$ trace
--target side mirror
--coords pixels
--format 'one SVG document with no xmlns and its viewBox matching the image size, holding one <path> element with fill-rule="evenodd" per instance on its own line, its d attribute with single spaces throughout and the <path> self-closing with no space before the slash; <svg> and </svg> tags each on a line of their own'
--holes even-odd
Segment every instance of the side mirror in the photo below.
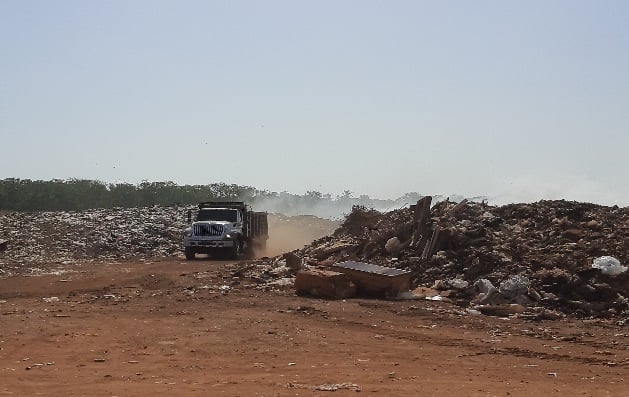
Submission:
<svg viewBox="0 0 629 397">
<path fill-rule="evenodd" d="M 191 223 L 192 221 L 192 210 L 189 209 L 187 215 L 187 223 Z"/>
</svg>

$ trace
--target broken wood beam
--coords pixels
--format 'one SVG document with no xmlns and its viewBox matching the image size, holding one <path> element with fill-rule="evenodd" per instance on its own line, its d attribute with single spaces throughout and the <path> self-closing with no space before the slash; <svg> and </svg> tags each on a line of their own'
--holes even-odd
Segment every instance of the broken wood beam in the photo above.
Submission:
<svg viewBox="0 0 629 397">
<path fill-rule="evenodd" d="M 448 216 L 452 216 L 456 215 L 456 213 L 462 210 L 467 205 L 468 201 L 467 199 L 464 199 L 457 204 L 448 212 Z"/>
<path fill-rule="evenodd" d="M 415 208 L 413 220 L 413 231 L 412 235 L 411 246 L 417 246 L 422 239 L 422 237 L 426 232 L 428 220 L 430 219 L 430 208 L 432 197 L 430 196 L 426 196 L 417 201 Z"/>
<path fill-rule="evenodd" d="M 434 230 L 430 240 L 427 243 L 422 254 L 421 258 L 423 259 L 427 259 L 433 256 L 434 255 L 441 228 L 437 225 Z"/>
</svg>

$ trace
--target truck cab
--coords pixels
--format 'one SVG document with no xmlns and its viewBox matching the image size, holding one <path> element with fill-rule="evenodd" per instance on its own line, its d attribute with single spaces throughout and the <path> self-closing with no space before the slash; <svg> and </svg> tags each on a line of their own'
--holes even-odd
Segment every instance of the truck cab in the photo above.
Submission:
<svg viewBox="0 0 629 397">
<path fill-rule="evenodd" d="M 184 252 L 187 260 L 194 259 L 196 254 L 205 254 L 212 255 L 223 253 L 235 259 L 239 258 L 244 251 L 250 251 L 263 240 L 265 245 L 268 238 L 268 231 L 266 213 L 259 213 L 253 212 L 242 202 L 205 202 L 199 204 L 199 209 L 192 220 L 192 211 L 188 211 L 188 222 L 190 226 L 184 231 Z"/>
</svg>

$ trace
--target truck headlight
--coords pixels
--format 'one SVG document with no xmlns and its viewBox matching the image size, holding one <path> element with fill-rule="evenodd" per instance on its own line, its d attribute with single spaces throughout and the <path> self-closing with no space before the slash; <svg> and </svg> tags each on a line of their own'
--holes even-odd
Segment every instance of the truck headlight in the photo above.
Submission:
<svg viewBox="0 0 629 397">
<path fill-rule="evenodd" d="M 186 229 L 183 234 L 185 238 L 186 237 L 191 237 L 191 229 Z"/>
</svg>

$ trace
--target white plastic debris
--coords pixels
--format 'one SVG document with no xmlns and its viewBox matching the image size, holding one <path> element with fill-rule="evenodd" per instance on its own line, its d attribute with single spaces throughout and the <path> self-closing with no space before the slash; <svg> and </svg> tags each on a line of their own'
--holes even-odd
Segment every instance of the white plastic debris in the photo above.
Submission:
<svg viewBox="0 0 629 397">
<path fill-rule="evenodd" d="M 498 289 L 487 279 L 478 279 L 474 284 L 478 291 L 480 292 L 478 296 L 479 302 L 482 304 L 487 304 L 492 302 L 495 297 L 498 293 Z"/>
<path fill-rule="evenodd" d="M 621 265 L 619 260 L 613 257 L 609 256 L 602 256 L 593 260 L 592 268 L 596 268 L 601 270 L 602 274 L 613 276 L 618 275 L 627 271 L 627 267 Z"/>
<path fill-rule="evenodd" d="M 500 283 L 499 288 L 499 292 L 503 295 L 508 298 L 515 298 L 520 295 L 525 294 L 528 290 L 530 282 L 528 278 L 524 276 L 519 275 L 515 275 Z"/>
<path fill-rule="evenodd" d="M 455 289 L 464 289 L 468 287 L 469 285 L 470 284 L 466 281 L 461 279 L 455 278 L 448 280 L 448 284 L 451 285 L 449 286 Z"/>
<path fill-rule="evenodd" d="M 474 284 L 475 287 L 482 293 L 489 294 L 487 293 L 493 292 L 497 290 L 495 286 L 489 280 L 485 279 L 478 279 Z"/>
<path fill-rule="evenodd" d="M 290 277 L 284 277 L 273 281 L 268 282 L 267 285 L 278 286 L 282 287 L 294 285 L 295 281 L 295 279 Z"/>
<path fill-rule="evenodd" d="M 350 383 L 341 383 L 339 384 L 323 384 L 315 386 L 315 390 L 322 391 L 336 391 L 342 389 L 352 390 L 358 392 L 362 390 L 360 386 L 356 384 Z"/>
</svg>

